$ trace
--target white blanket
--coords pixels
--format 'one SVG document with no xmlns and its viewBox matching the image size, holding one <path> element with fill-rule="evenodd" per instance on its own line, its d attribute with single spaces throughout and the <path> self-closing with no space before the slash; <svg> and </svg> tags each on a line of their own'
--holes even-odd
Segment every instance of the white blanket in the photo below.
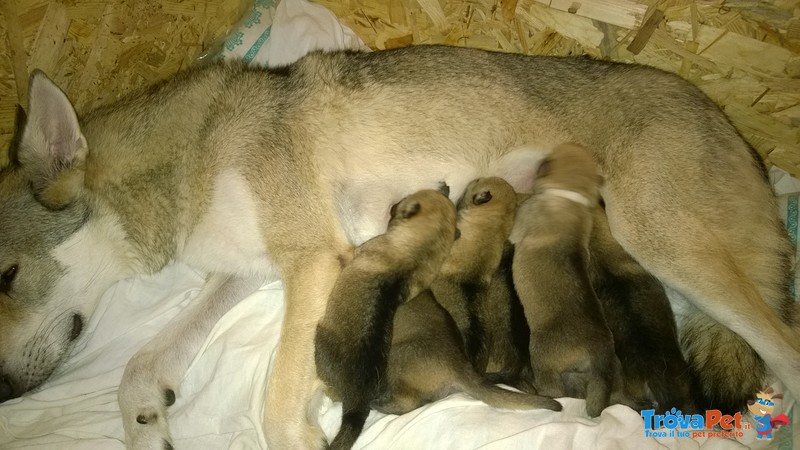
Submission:
<svg viewBox="0 0 800 450">
<path fill-rule="evenodd" d="M 126 362 L 198 293 L 203 279 L 184 265 L 172 265 L 156 276 L 120 282 L 106 292 L 67 363 L 41 389 L 0 405 L 0 449 L 104 449 L 125 448 L 116 391 Z M 582 400 L 560 399 L 564 406 L 563 412 L 542 411 L 514 412 L 493 409 L 460 393 L 401 416 L 388 416 L 373 412 L 355 448 L 388 449 L 414 449 L 627 448 L 707 449 L 765 447 L 767 442 L 756 442 L 752 428 L 738 442 L 719 438 L 646 438 L 640 414 L 619 404 L 606 409 L 598 419 L 587 418 Z M 250 295 L 221 319 L 194 360 L 177 391 L 177 401 L 168 411 L 176 449 L 253 449 L 266 447 L 260 423 L 265 389 L 274 358 L 283 312 L 283 293 L 281 283 L 273 283 Z M 325 8 L 299 0 L 285 0 L 276 7 L 270 0 L 256 0 L 254 9 L 232 33 L 223 58 L 247 57 L 256 63 L 286 63 L 315 48 L 362 48 L 363 43 Z M 325 399 L 318 418 L 329 438 L 338 430 L 342 406 Z M 782 449 L 800 448 L 800 427 L 796 423 L 779 431 L 770 446 Z M 778 183 L 787 187 L 783 205 L 797 204 L 799 186 L 794 179 L 783 177 Z M 778 401 L 776 411 L 784 411 L 795 422 L 800 421 L 800 410 L 788 392 L 784 401 Z M 797 209 L 788 208 L 797 223 Z"/>
</svg>

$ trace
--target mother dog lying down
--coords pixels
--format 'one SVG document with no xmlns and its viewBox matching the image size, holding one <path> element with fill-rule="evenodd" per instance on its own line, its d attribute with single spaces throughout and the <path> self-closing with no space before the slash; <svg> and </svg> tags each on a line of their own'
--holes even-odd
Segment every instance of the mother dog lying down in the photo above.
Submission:
<svg viewBox="0 0 800 450">
<path fill-rule="evenodd" d="M 78 118 L 66 96 L 40 72 L 31 77 L 27 122 L 22 114 L 9 166 L 0 173 L 0 391 L 4 401 L 39 386 L 61 362 L 93 311 L 100 294 L 118 279 L 158 271 L 175 259 L 208 273 L 207 285 L 191 305 L 128 363 L 118 394 L 129 448 L 162 448 L 171 445 L 166 414 L 185 369 L 215 321 L 241 298 L 269 279 L 283 279 L 287 304 L 277 362 L 265 398 L 264 428 L 271 448 L 320 448 L 324 437 L 306 414 L 315 382 L 314 333 L 342 264 L 355 246 L 385 230 L 391 205 L 410 193 L 447 183 L 455 200 L 473 178 L 501 175 L 520 192 L 528 191 L 539 160 L 547 150 L 563 142 L 578 142 L 592 150 L 606 181 L 603 194 L 612 233 L 643 267 L 690 300 L 683 322 L 684 344 L 708 403 L 739 408 L 761 387 L 765 370 L 758 354 L 792 392 L 800 392 L 800 337 L 793 327 L 788 291 L 789 245 L 775 212 L 775 202 L 759 162 L 721 112 L 699 90 L 675 76 L 649 68 L 575 59 L 532 57 L 444 47 L 418 47 L 384 52 L 313 54 L 279 71 L 220 65 L 194 70 Z"/>
</svg>

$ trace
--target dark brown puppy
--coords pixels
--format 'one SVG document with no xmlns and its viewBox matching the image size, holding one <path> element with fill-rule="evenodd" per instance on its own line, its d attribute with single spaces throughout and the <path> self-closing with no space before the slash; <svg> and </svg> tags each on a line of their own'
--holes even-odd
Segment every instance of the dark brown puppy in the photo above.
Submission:
<svg viewBox="0 0 800 450">
<path fill-rule="evenodd" d="M 449 256 L 432 286 L 432 290 L 437 300 L 453 318 L 463 339 L 466 355 L 480 375 L 492 371 L 494 380 L 530 390 L 530 383 L 521 387 L 518 382 L 521 373 L 527 368 L 526 374 L 530 377 L 527 344 L 520 348 L 516 345 L 513 335 L 512 306 L 512 293 L 506 287 L 505 273 L 498 271 L 504 256 L 508 259 L 510 249 L 507 241 L 513 226 L 517 200 L 513 189 L 502 177 L 478 178 L 469 184 L 458 203 L 458 226 L 462 237 L 454 243 Z M 527 329 L 517 334 L 527 334 Z"/>
<path fill-rule="evenodd" d="M 506 390 L 492 384 L 475 371 L 464 350 L 461 336 L 455 322 L 429 291 L 426 291 L 398 308 L 394 320 L 394 328 L 387 372 L 388 389 L 383 397 L 372 403 L 373 408 L 385 413 L 404 414 L 423 405 L 440 399 L 454 392 L 465 392 L 476 399 L 496 408 L 517 410 L 541 408 L 561 411 L 561 405 L 552 398 Z"/>
<path fill-rule="evenodd" d="M 499 268 L 493 276 L 489 289 L 489 298 L 484 304 L 486 309 L 480 309 L 479 315 L 490 330 L 486 342 L 487 351 L 489 355 L 485 376 L 489 381 L 510 385 L 526 392 L 536 393 L 531 365 L 529 348 L 530 340 L 530 330 L 524 314 L 524 310 L 514 287 L 512 267 L 514 254 L 514 247 L 510 242 L 506 242 Z"/>
<path fill-rule="evenodd" d="M 587 264 L 588 254 L 587 247 L 592 228 L 593 211 L 598 205 L 601 178 L 594 162 L 588 152 L 579 145 L 565 144 L 557 147 L 542 164 L 531 195 L 519 205 L 511 239 L 515 246 L 513 262 L 513 280 L 531 330 L 530 353 L 536 388 L 540 394 L 554 397 L 563 396 L 586 398 L 587 414 L 597 416 L 608 405 L 612 387 L 620 385 L 619 362 L 614 352 L 613 339 L 589 280 Z"/>
<path fill-rule="evenodd" d="M 370 240 L 357 248 L 353 260 L 343 270 L 334 287 L 323 319 L 318 325 L 315 340 L 315 358 L 318 376 L 327 386 L 332 397 L 341 399 L 343 403 L 342 426 L 329 447 L 339 449 L 351 448 L 361 431 L 369 412 L 369 404 L 385 390 L 386 370 L 394 316 L 398 306 L 428 288 L 448 255 L 456 234 L 455 207 L 447 197 L 438 191 L 424 190 L 407 197 L 393 207 L 387 232 Z"/>
<path fill-rule="evenodd" d="M 594 215 L 592 234 L 589 245 L 591 282 L 603 308 L 606 320 L 613 335 L 616 352 L 621 362 L 625 381 L 625 391 L 630 398 L 637 399 L 642 403 L 653 402 L 656 410 L 662 412 L 673 407 L 678 408 L 686 414 L 691 414 L 697 410 L 690 392 L 691 380 L 689 367 L 681 352 L 674 315 L 662 284 L 633 259 L 613 237 L 603 209 L 597 208 Z"/>
</svg>

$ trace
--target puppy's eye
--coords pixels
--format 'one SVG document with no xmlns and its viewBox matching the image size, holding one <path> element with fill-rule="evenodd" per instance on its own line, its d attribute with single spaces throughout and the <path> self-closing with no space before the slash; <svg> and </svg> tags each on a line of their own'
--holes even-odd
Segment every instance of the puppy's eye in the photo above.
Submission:
<svg viewBox="0 0 800 450">
<path fill-rule="evenodd" d="M 11 285 L 15 278 L 18 270 L 18 265 L 13 265 L 6 269 L 0 276 L 0 291 L 6 292 L 10 289 Z"/>
</svg>

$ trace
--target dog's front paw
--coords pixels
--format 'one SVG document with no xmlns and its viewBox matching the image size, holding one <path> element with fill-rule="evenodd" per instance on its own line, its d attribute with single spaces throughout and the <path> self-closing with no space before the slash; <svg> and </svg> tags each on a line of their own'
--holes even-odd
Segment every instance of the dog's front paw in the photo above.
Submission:
<svg viewBox="0 0 800 450">
<path fill-rule="evenodd" d="M 122 414 L 126 448 L 131 449 L 162 450 L 173 449 L 172 441 L 167 421 L 167 408 L 175 403 L 176 395 L 174 390 L 154 375 L 151 365 L 143 363 L 143 358 L 134 357 L 126 368 L 119 391 L 118 398 Z"/>
</svg>

